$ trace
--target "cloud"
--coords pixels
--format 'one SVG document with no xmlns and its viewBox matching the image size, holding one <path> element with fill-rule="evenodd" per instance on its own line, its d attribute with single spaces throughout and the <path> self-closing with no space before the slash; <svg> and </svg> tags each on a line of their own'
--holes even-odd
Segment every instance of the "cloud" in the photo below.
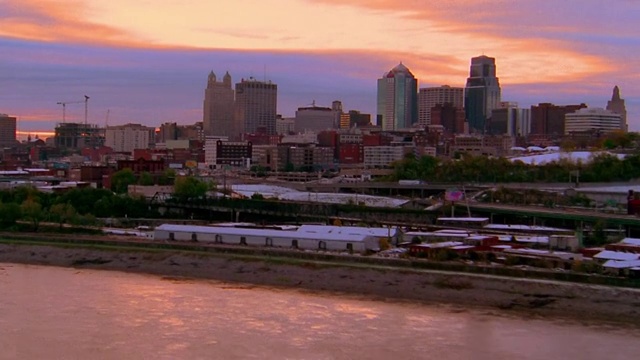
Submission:
<svg viewBox="0 0 640 360">
<path fill-rule="evenodd" d="M 619 85 L 629 104 L 638 108 L 640 88 L 636 62 L 640 42 L 635 35 L 638 31 L 638 2 L 618 2 L 605 8 L 600 0 L 533 1 L 481 0 L 426 1 L 422 0 L 280 0 L 217 2 L 194 2 L 186 6 L 178 0 L 137 1 L 113 0 L 0 0 L 0 45 L 8 55 L 0 59 L 0 98 L 4 100 L 2 112 L 16 113 L 27 121 L 34 113 L 50 114 L 52 123 L 61 116 L 55 102 L 91 95 L 90 116 L 94 122 L 102 122 L 107 109 L 111 109 L 111 122 L 141 122 L 151 125 L 169 120 L 187 122 L 198 121 L 206 75 L 213 68 L 217 73 L 230 70 L 235 81 L 248 76 L 272 78 L 279 86 L 280 112 L 291 116 L 296 107 L 315 101 L 326 106 L 333 100 L 344 100 L 345 107 L 371 112 L 375 109 L 375 84 L 377 78 L 401 61 L 420 79 L 420 86 L 463 86 L 468 75 L 470 58 L 484 53 L 495 58 L 505 99 L 529 103 L 548 101 L 560 103 L 586 102 L 592 104 L 605 103 L 613 85 Z"/>
</svg>

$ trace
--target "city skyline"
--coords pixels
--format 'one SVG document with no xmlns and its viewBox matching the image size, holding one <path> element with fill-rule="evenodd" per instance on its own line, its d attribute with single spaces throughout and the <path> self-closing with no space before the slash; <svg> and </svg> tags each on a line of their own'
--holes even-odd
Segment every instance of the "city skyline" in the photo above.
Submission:
<svg viewBox="0 0 640 360">
<path fill-rule="evenodd" d="M 633 61 L 638 41 L 632 36 L 640 27 L 635 21 L 640 11 L 640 4 L 628 1 L 606 6 L 600 1 L 567 1 L 560 5 L 551 1 L 523 1 L 513 4 L 502 1 L 448 1 L 446 6 L 412 1 L 399 2 L 387 1 L 283 0 L 276 6 L 268 0 L 257 5 L 243 0 L 228 4 L 197 4 L 187 7 L 168 0 L 150 11 L 144 3 L 84 1 L 5 1 L 0 4 L 0 42 L 7 55 L 0 62 L 0 112 L 18 117 L 18 129 L 23 132 L 51 131 L 63 113 L 57 102 L 82 100 L 85 94 L 89 96 L 89 122 L 97 125 L 135 122 L 154 127 L 168 121 L 191 123 L 202 120 L 202 92 L 207 74 L 213 69 L 221 74 L 228 70 L 236 79 L 253 77 L 278 83 L 278 113 L 291 117 L 297 108 L 315 102 L 321 106 L 329 106 L 333 100 L 341 100 L 346 108 L 376 114 L 376 81 L 380 74 L 402 61 L 415 74 L 420 87 L 448 85 L 464 87 L 471 58 L 484 54 L 496 58 L 504 101 L 517 101 L 524 107 L 546 101 L 560 105 L 586 102 L 591 107 L 605 107 L 616 84 L 627 104 L 629 130 L 639 130 L 640 88 Z M 81 104 L 67 107 L 67 121 L 82 121 L 84 113 Z M 473 5 L 492 10 L 468 12 Z"/>
</svg>

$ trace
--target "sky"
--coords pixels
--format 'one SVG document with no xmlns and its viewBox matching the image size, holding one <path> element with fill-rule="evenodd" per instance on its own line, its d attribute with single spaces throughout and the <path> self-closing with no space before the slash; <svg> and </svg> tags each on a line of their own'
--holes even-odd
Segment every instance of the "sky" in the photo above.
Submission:
<svg viewBox="0 0 640 360">
<path fill-rule="evenodd" d="M 156 127 L 165 122 L 191 124 L 202 120 L 204 90 L 210 70 L 220 77 L 229 70 L 234 83 L 248 77 L 271 80 L 278 85 L 278 113 L 292 117 L 298 107 L 315 104 L 329 107 L 334 99 L 342 101 L 345 110 L 355 109 L 375 115 L 376 79 L 402 61 L 415 75 L 421 87 L 447 85 L 464 87 L 469 72 L 470 58 L 484 54 L 495 58 L 502 91 L 502 101 L 517 101 L 522 108 L 545 101 L 561 105 L 585 103 L 592 107 L 605 107 L 616 84 L 626 102 L 630 130 L 640 131 L 640 1 L 636 0 L 285 0 L 109 0 L 0 0 L 0 112 L 17 117 L 19 134 L 51 132 L 62 119 L 62 106 L 56 103 L 66 101 L 66 121 L 84 122 L 84 95 L 89 96 L 87 121 L 98 126 L 137 123 Z"/>
</svg>

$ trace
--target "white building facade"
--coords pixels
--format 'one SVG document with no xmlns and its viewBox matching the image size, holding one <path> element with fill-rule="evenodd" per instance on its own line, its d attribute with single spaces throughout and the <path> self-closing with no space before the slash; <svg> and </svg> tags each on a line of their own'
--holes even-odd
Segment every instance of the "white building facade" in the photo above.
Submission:
<svg viewBox="0 0 640 360">
<path fill-rule="evenodd" d="M 149 149 L 155 140 L 155 129 L 151 127 L 147 127 L 139 124 L 126 124 L 126 125 L 107 127 L 105 133 L 105 146 L 112 148 L 114 152 L 132 152 L 136 149 Z"/>
<path fill-rule="evenodd" d="M 624 128 L 623 123 L 622 115 L 614 113 L 611 111 L 600 108 L 584 108 L 565 115 L 565 135 L 568 135 L 574 132 L 580 132 L 596 130 L 605 132 L 619 131 Z"/>
</svg>

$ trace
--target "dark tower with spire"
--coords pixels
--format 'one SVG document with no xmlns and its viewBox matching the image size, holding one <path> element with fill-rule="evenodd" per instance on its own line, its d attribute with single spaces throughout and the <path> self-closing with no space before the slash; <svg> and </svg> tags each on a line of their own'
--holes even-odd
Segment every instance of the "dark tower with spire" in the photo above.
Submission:
<svg viewBox="0 0 640 360">
<path fill-rule="evenodd" d="M 612 99 L 608 101 L 606 109 L 617 114 L 621 115 L 622 120 L 621 123 L 621 130 L 627 131 L 627 115 L 625 103 L 624 99 L 621 98 L 619 88 L 616 84 L 613 89 Z"/>
</svg>

